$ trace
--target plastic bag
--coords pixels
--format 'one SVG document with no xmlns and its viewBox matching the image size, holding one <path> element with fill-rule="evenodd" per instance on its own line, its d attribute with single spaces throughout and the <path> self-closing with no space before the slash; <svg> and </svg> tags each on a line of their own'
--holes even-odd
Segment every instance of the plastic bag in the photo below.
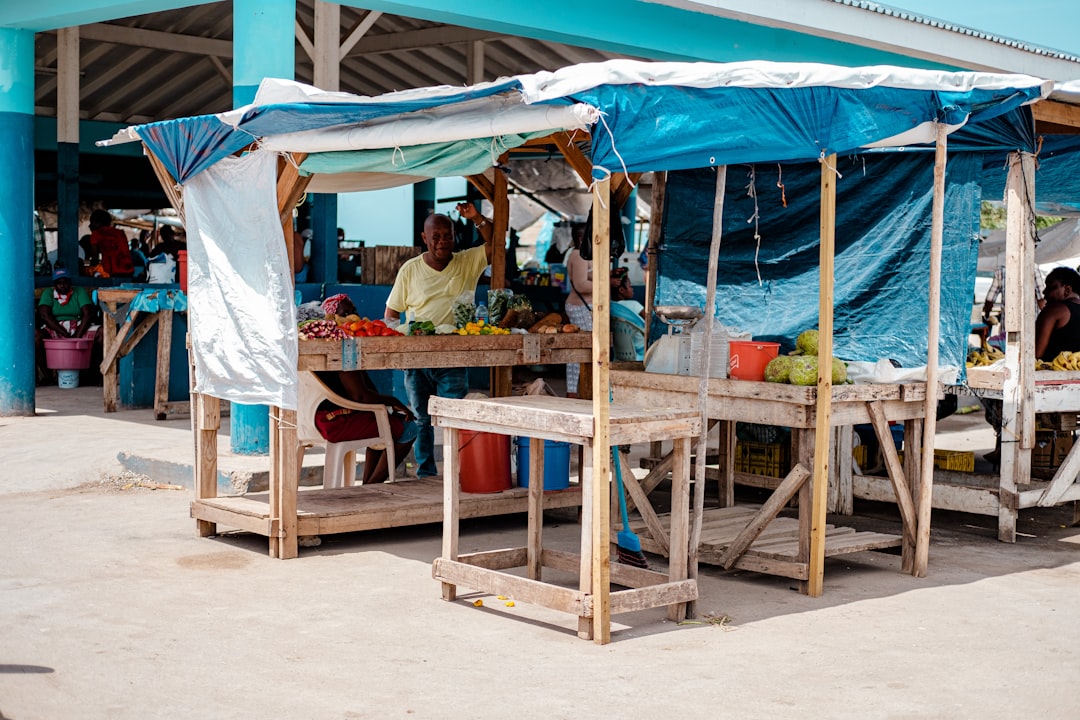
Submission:
<svg viewBox="0 0 1080 720">
<path fill-rule="evenodd" d="M 467 324 L 476 320 L 476 306 L 474 300 L 474 293 L 470 292 L 463 292 L 452 301 L 452 312 L 455 326 L 458 328 L 464 328 Z"/>
</svg>

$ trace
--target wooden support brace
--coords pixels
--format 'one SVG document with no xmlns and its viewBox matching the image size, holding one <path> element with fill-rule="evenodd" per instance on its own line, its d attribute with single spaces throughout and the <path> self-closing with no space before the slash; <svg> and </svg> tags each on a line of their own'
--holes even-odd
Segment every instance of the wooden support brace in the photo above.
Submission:
<svg viewBox="0 0 1080 720">
<path fill-rule="evenodd" d="M 729 570 L 752 544 L 766 527 L 795 495 L 811 475 L 811 471 L 799 462 L 792 469 L 750 522 L 736 537 L 728 547 L 720 561 L 722 567 Z"/>
<path fill-rule="evenodd" d="M 569 133 L 561 132 L 551 136 L 568 163 L 588 187 L 593 183 L 592 173 L 592 163 L 573 142 Z"/>
<path fill-rule="evenodd" d="M 901 514 L 904 534 L 910 542 L 915 543 L 915 532 L 917 519 L 915 506 L 885 416 L 884 409 L 880 401 L 871 401 L 866 403 L 868 414 L 879 442 L 889 478 L 893 488 Z"/>
<path fill-rule="evenodd" d="M 472 175 L 467 177 L 467 180 L 490 202 L 494 203 L 494 186 L 491 180 L 484 175 Z"/>
<path fill-rule="evenodd" d="M 658 545 L 662 555 L 669 556 L 669 550 L 667 534 L 646 495 L 633 473 L 628 460 L 622 452 L 616 451 L 616 455 L 621 468 L 623 484 L 627 492 L 634 500 L 638 511 L 645 523 L 651 535 Z"/>
<path fill-rule="evenodd" d="M 1073 445 L 1066 457 L 1054 475 L 1050 483 L 1044 490 L 1037 503 L 1039 507 L 1051 507 L 1057 504 L 1069 486 L 1075 482 L 1080 471 L 1080 442 Z"/>
</svg>

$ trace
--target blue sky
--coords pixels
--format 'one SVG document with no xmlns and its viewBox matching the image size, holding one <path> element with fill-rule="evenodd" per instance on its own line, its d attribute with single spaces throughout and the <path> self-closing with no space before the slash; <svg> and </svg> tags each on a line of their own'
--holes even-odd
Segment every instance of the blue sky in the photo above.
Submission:
<svg viewBox="0 0 1080 720">
<path fill-rule="evenodd" d="M 885 0 L 884 4 L 912 11 L 918 14 L 945 20 L 990 33 L 1080 55 L 1080 4 L 1074 0 L 1004 0 Z"/>
</svg>

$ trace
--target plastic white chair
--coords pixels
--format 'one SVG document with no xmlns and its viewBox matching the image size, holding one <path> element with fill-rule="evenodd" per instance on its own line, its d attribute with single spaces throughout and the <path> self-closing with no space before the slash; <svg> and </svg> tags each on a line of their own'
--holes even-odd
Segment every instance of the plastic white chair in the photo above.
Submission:
<svg viewBox="0 0 1080 720">
<path fill-rule="evenodd" d="M 347 399 L 335 393 L 311 371 L 299 371 L 298 378 L 297 438 L 300 447 L 299 460 L 301 467 L 305 448 L 319 446 L 325 447 L 324 476 L 323 487 L 328 489 L 353 486 L 356 478 L 356 451 L 368 448 L 385 449 L 389 472 L 389 481 L 394 480 L 396 467 L 394 444 L 387 407 L 383 405 L 358 403 Z M 315 414 L 318 407 L 326 399 L 341 407 L 374 413 L 379 431 L 377 436 L 352 441 L 333 443 L 322 437 L 314 423 Z"/>
<path fill-rule="evenodd" d="M 640 309 L 639 303 L 628 301 L 611 303 L 611 328 L 613 347 L 613 360 L 618 361 L 642 361 L 644 357 L 645 338 L 644 333 L 644 321 L 634 309 L 634 305 Z"/>
</svg>

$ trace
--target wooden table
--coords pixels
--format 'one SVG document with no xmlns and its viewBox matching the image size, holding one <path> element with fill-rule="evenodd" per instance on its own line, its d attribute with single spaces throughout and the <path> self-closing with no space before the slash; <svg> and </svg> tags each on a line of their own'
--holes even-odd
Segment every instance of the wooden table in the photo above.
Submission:
<svg viewBox="0 0 1080 720">
<path fill-rule="evenodd" d="M 1015 542 L 1018 510 L 1080 501 L 1080 444 L 1075 444 L 1049 482 L 1035 480 L 1031 474 L 1031 452 L 1034 445 L 1034 437 L 1025 441 L 1022 430 L 1003 422 L 1000 472 L 996 475 L 936 471 L 933 507 L 998 517 L 998 538 L 1005 542 Z M 1080 413 L 1080 372 L 1034 371 L 1034 394 L 1021 405 L 1021 413 Z M 976 397 L 1003 400 L 1005 380 L 1005 371 L 988 367 L 967 368 L 968 379 L 964 385 L 949 387 L 950 392 Z M 1074 524 L 1080 521 L 1080 503 L 1074 512 Z"/>
<path fill-rule="evenodd" d="M 211 396 L 195 394 L 194 420 L 196 431 L 196 497 L 190 508 L 201 536 L 215 535 L 218 523 L 268 536 L 271 557 L 294 558 L 298 553 L 297 537 L 301 534 L 342 532 L 425 523 L 437 520 L 442 503 L 441 493 L 430 484 L 397 482 L 384 486 L 358 486 L 342 490 L 308 489 L 299 494 L 298 476 L 302 458 L 298 454 L 295 410 L 270 409 L 270 485 L 268 495 L 253 497 L 217 497 L 217 434 L 220 423 L 220 400 Z M 500 366 L 499 382 L 492 386 L 502 395 L 510 392 L 510 366 L 555 363 L 588 363 L 591 359 L 591 336 L 585 332 L 573 334 L 347 338 L 343 340 L 300 340 L 298 363 L 299 371 L 402 369 L 410 368 Z M 473 496 L 468 514 L 474 517 L 525 511 L 528 500 L 524 489 L 514 488 L 503 493 Z M 580 490 L 576 487 L 559 494 L 549 493 L 543 499 L 546 508 L 580 505 Z"/>
<path fill-rule="evenodd" d="M 707 511 L 699 553 L 701 561 L 799 579 L 802 592 L 807 592 L 811 536 L 810 512 L 812 493 L 828 492 L 828 477 L 812 477 L 817 419 L 817 388 L 730 379 L 709 379 L 707 416 L 719 422 L 725 466 L 708 475 L 720 481 L 720 509 Z M 925 383 L 901 385 L 834 385 L 829 427 L 841 427 L 871 422 L 879 438 L 903 520 L 903 536 L 855 533 L 845 528 L 825 528 L 825 556 L 899 546 L 903 547 L 905 571 L 912 568 L 915 534 L 914 484 L 919 476 Z M 734 423 L 738 421 L 792 428 L 794 470 L 785 478 L 772 482 L 773 497 L 748 517 L 728 510 L 734 506 L 734 484 L 742 478 L 734 470 Z M 645 406 L 693 406 L 697 402 L 699 378 L 694 377 L 612 369 L 611 380 L 615 401 Z M 838 433 L 835 453 L 829 455 L 839 463 L 840 486 L 833 488 L 835 505 L 843 495 L 850 497 L 851 433 Z M 660 482 L 669 464 L 661 463 L 641 482 L 642 500 L 637 502 L 645 520 L 650 520 L 645 496 Z M 889 421 L 903 421 L 909 445 L 901 464 L 888 429 Z M 776 514 L 798 493 L 798 526 Z M 760 484 L 760 478 L 750 477 L 751 484 Z M 847 486 L 843 485 L 845 457 Z"/>
<path fill-rule="evenodd" d="M 164 420 L 170 415 L 189 413 L 190 407 L 189 401 L 168 402 L 172 338 L 173 309 L 163 309 L 153 312 L 129 309 L 132 301 L 148 289 L 101 289 L 97 290 L 98 300 L 103 308 L 103 360 L 100 366 L 103 378 L 103 400 L 105 412 L 117 412 L 119 402 L 119 359 L 132 351 L 156 323 L 158 329 L 154 400 L 154 412 L 156 420 Z M 152 292 L 181 292 L 177 290 L 159 289 Z"/>
<path fill-rule="evenodd" d="M 429 409 L 435 423 L 444 429 L 444 507 L 442 556 L 433 563 L 433 576 L 442 582 L 444 600 L 454 600 L 459 585 L 493 595 L 500 595 L 576 615 L 579 637 L 600 641 L 609 634 L 610 615 L 667 605 L 669 617 L 677 621 L 685 617 L 686 603 L 698 599 L 697 582 L 688 578 L 689 451 L 691 438 L 701 433 L 701 422 L 697 410 L 616 404 L 610 405 L 610 445 L 673 440 L 672 509 L 668 540 L 671 549 L 668 575 L 609 561 L 609 528 L 603 528 L 603 542 L 594 544 L 593 503 L 607 503 L 609 479 L 596 477 L 591 471 L 592 445 L 595 429 L 592 401 L 542 396 L 526 396 L 476 400 L 432 398 Z M 467 430 L 530 436 L 529 515 L 526 546 L 460 555 L 458 541 L 461 495 L 459 488 L 458 431 Z M 583 470 L 581 474 L 583 518 L 579 556 L 542 547 L 543 460 L 544 440 L 562 441 L 585 446 Z M 579 574 L 577 590 L 546 583 L 541 578 L 543 567 Z M 593 570 L 596 553 L 600 553 L 601 577 L 609 571 L 611 583 L 630 588 L 612 593 L 609 586 L 595 584 Z M 509 574 L 505 570 L 526 566 L 527 578 Z"/>
</svg>

